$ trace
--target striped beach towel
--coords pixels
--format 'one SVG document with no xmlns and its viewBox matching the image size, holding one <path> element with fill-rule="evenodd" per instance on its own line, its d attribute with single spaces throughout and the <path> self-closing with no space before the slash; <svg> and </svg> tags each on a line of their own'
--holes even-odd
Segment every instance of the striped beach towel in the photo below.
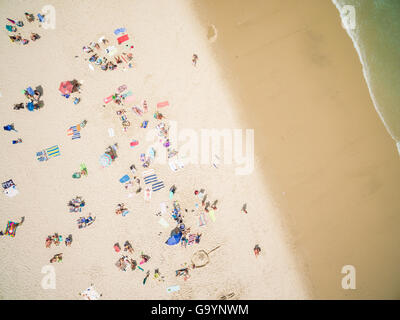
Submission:
<svg viewBox="0 0 400 320">
<path fill-rule="evenodd" d="M 157 182 L 157 178 L 156 174 L 154 174 L 144 177 L 144 180 L 145 184 L 149 184 L 152 183 Z"/>
<path fill-rule="evenodd" d="M 164 185 L 162 181 L 159 181 L 152 184 L 152 191 L 157 191 L 165 187 L 164 186 Z"/>
<path fill-rule="evenodd" d="M 72 135 L 72 140 L 81 138 L 80 131 L 80 125 L 76 126 L 69 127 L 71 128 L 68 131 L 68 135 Z"/>
<path fill-rule="evenodd" d="M 60 155 L 60 151 L 58 145 L 56 145 L 52 147 L 46 149 L 46 153 L 48 158 L 55 157 L 59 156 Z"/>
</svg>

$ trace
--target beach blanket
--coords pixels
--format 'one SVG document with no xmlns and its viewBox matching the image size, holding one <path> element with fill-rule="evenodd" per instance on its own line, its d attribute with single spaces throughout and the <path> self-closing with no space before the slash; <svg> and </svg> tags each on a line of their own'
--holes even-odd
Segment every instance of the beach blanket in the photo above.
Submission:
<svg viewBox="0 0 400 320">
<path fill-rule="evenodd" d="M 122 36 L 121 35 L 118 39 L 117 37 L 118 44 L 120 44 L 128 40 L 129 40 L 129 36 L 127 34 Z"/>
<path fill-rule="evenodd" d="M 114 29 L 114 34 L 117 35 L 120 33 L 122 33 L 126 31 L 126 29 L 122 27 L 120 28 L 119 28 L 115 30 Z"/>
<path fill-rule="evenodd" d="M 33 96 L 34 94 L 34 90 L 30 87 L 29 87 L 25 90 L 27 91 L 29 95 Z"/>
<path fill-rule="evenodd" d="M 5 189 L 7 189 L 11 187 L 15 186 L 15 184 L 12 179 L 9 180 L 2 183 L 2 187 Z"/>
<path fill-rule="evenodd" d="M 115 47 L 116 46 L 110 46 L 105 49 L 105 50 L 108 55 L 109 56 L 111 57 L 115 55 L 118 51 Z"/>
<path fill-rule="evenodd" d="M 7 235 L 12 236 L 10 237 L 15 237 L 17 224 L 15 222 L 9 221 L 8 221 L 6 229 L 4 234 Z"/>
<path fill-rule="evenodd" d="M 201 213 L 199 217 L 199 225 L 200 227 L 206 225 L 206 221 L 204 213 Z"/>
<path fill-rule="evenodd" d="M 106 104 L 112 101 L 113 100 L 113 96 L 112 95 L 103 99 L 104 103 L 106 103 Z"/>
<path fill-rule="evenodd" d="M 157 181 L 157 178 L 156 174 L 154 174 L 144 177 L 144 181 L 146 185 L 147 184 L 153 183 Z"/>
<path fill-rule="evenodd" d="M 215 222 L 216 219 L 215 216 L 214 210 L 210 210 L 208 213 L 212 221 Z"/>
<path fill-rule="evenodd" d="M 159 221 L 158 221 L 160 225 L 164 227 L 164 228 L 168 228 L 169 227 L 169 223 L 163 218 L 161 217 Z"/>
<path fill-rule="evenodd" d="M 95 290 L 93 286 L 92 286 L 81 292 L 81 296 L 86 300 L 96 300 L 100 299 L 101 295 Z"/>
<path fill-rule="evenodd" d="M 55 146 L 48 148 L 45 150 L 48 158 L 60 156 L 60 151 L 58 145 L 55 145 Z"/>
<path fill-rule="evenodd" d="M 152 184 L 152 191 L 154 191 L 152 192 L 157 191 L 165 187 L 162 181 L 159 181 Z"/>
<path fill-rule="evenodd" d="M 157 108 L 160 108 L 164 107 L 169 106 L 169 102 L 167 101 L 163 101 L 165 102 L 161 102 L 157 103 Z"/>
<path fill-rule="evenodd" d="M 128 182 L 130 179 L 131 178 L 127 175 L 124 175 L 120 180 L 119 178 L 119 182 L 122 183 Z"/>
<path fill-rule="evenodd" d="M 180 290 L 180 286 L 178 285 L 174 286 L 171 286 L 166 289 L 168 294 L 169 293 L 175 292 Z"/>
<path fill-rule="evenodd" d="M 67 135 L 70 136 L 72 136 L 72 140 L 81 138 L 80 131 L 80 125 L 76 125 L 78 126 L 73 126 L 68 129 Z"/>
</svg>

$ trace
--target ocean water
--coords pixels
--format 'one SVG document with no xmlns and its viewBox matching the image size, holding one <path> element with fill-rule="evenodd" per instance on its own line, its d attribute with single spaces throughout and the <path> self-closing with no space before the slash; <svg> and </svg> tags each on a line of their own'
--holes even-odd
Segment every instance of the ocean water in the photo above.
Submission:
<svg viewBox="0 0 400 320">
<path fill-rule="evenodd" d="M 376 109 L 384 124 L 390 134 L 394 140 L 400 155 L 400 0 L 332 0 L 339 11 L 342 19 L 342 24 L 351 38 L 357 51 L 363 66 L 364 76 L 368 85 L 370 93 Z"/>
</svg>

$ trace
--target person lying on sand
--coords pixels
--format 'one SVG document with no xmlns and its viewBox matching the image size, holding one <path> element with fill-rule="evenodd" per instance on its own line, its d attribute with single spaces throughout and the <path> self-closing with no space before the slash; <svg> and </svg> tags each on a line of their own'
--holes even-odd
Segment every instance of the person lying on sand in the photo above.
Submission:
<svg viewBox="0 0 400 320">
<path fill-rule="evenodd" d="M 71 246 L 72 242 L 72 234 L 69 234 L 67 238 L 66 236 L 65 243 L 66 246 Z"/>
<path fill-rule="evenodd" d="M 50 259 L 50 263 L 59 262 L 63 261 L 62 260 L 62 253 L 60 253 L 55 255 L 54 254 L 53 258 Z"/>
<path fill-rule="evenodd" d="M 46 248 L 50 248 L 52 243 L 52 239 L 51 236 L 48 236 L 45 241 L 45 244 Z"/>
<path fill-rule="evenodd" d="M 31 33 L 30 37 L 32 41 L 37 41 L 35 40 L 40 39 L 40 36 L 36 33 Z"/>
<path fill-rule="evenodd" d="M 134 252 L 133 248 L 129 241 L 125 241 L 124 246 L 124 251 L 127 251 L 131 254 L 135 253 Z"/>
</svg>

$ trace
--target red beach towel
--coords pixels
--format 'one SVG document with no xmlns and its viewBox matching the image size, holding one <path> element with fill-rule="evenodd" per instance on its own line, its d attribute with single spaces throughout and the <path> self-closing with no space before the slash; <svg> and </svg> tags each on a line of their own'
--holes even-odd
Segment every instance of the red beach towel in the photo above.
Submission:
<svg viewBox="0 0 400 320">
<path fill-rule="evenodd" d="M 129 40 L 129 36 L 127 34 L 122 36 L 118 38 L 117 37 L 118 43 L 119 44 L 120 44 L 128 40 Z"/>
<path fill-rule="evenodd" d="M 106 98 L 104 98 L 104 101 L 106 104 L 112 101 L 113 100 L 112 96 L 113 97 L 112 95 Z"/>
<path fill-rule="evenodd" d="M 165 102 L 161 102 L 157 103 L 157 108 L 160 108 L 164 107 L 169 106 L 169 102 L 167 101 L 163 101 Z"/>
</svg>

